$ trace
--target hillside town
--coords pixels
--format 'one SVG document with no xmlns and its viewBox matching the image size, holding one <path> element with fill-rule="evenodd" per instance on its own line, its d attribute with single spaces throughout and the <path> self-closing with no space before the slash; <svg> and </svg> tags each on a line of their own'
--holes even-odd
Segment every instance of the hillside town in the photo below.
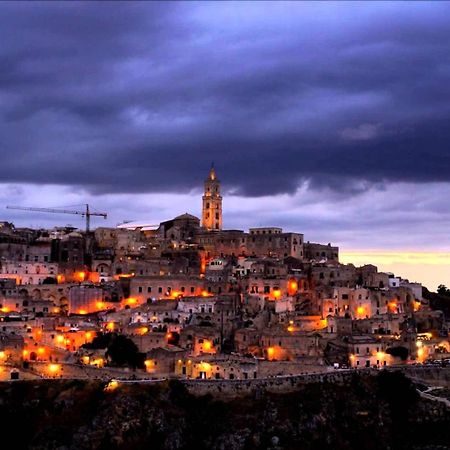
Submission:
<svg viewBox="0 0 450 450">
<path fill-rule="evenodd" d="M 150 379 L 173 378 L 201 380 L 243 380 L 351 369 L 378 368 L 395 365 L 447 364 L 450 354 L 447 317 L 423 296 L 422 284 L 404 279 L 396 274 L 379 272 L 375 265 L 357 266 L 339 263 L 339 248 L 329 243 L 309 242 L 301 232 L 286 231 L 278 227 L 251 228 L 247 231 L 223 229 L 221 185 L 213 166 L 204 183 L 201 218 L 185 213 L 156 225 L 125 223 L 114 228 L 104 227 L 82 231 L 70 226 L 50 229 L 16 228 L 11 222 L 0 222 L 0 379 L 71 378 L 115 378 Z"/>
</svg>

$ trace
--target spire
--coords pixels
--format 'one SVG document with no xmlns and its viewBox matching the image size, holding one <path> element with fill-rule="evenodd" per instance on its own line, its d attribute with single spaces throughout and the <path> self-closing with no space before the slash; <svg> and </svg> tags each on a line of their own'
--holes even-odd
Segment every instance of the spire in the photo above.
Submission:
<svg viewBox="0 0 450 450">
<path fill-rule="evenodd" d="M 217 178 L 214 166 L 214 162 L 211 163 L 211 168 L 209 174 L 209 179 L 211 180 L 215 180 Z"/>
</svg>

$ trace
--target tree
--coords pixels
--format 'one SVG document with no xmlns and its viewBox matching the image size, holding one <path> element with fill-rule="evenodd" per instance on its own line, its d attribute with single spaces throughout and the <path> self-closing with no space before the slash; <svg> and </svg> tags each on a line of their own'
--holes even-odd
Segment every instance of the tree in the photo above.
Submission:
<svg viewBox="0 0 450 450">
<path fill-rule="evenodd" d="M 82 347 L 88 349 L 106 349 L 106 355 L 109 359 L 112 366 L 126 366 L 143 368 L 144 364 L 145 354 L 139 353 L 138 348 L 132 340 L 123 335 L 115 333 L 99 333 L 93 340 L 91 343 L 84 344 Z"/>
<path fill-rule="evenodd" d="M 123 335 L 117 334 L 112 334 L 111 341 L 107 349 L 106 355 L 110 360 L 112 365 L 118 366 L 122 366 L 126 365 L 134 368 L 138 367 L 142 368 L 144 365 L 144 355 L 139 352 L 135 343 L 130 339 Z"/>
<path fill-rule="evenodd" d="M 441 284 L 440 284 L 437 289 L 437 293 L 444 296 L 450 296 L 450 289 L 448 289 L 445 285 Z"/>
<path fill-rule="evenodd" d="M 112 333 L 98 333 L 91 342 L 86 344 L 82 345 L 83 348 L 90 349 L 106 349 L 110 345 Z"/>
<path fill-rule="evenodd" d="M 387 348 L 386 353 L 391 355 L 395 357 L 399 357 L 404 361 L 407 359 L 408 355 L 408 350 L 406 347 L 402 346 L 399 346 L 395 347 Z"/>
</svg>

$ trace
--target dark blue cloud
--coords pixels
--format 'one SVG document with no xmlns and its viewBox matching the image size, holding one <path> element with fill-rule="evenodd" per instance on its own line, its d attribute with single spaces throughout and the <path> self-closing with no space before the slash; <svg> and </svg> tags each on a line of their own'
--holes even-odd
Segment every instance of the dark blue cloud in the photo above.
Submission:
<svg viewBox="0 0 450 450">
<path fill-rule="evenodd" d="M 216 3 L 72 3 L 6 3 L 0 16 L 0 157 L 3 182 L 53 183 L 83 187 L 93 193 L 182 191 L 197 188 L 211 160 L 215 161 L 227 189 L 243 195 L 257 196 L 295 191 L 300 183 L 308 179 L 310 189 L 332 189 L 346 195 L 354 195 L 377 183 L 450 181 L 450 106 L 450 29 L 446 21 L 450 8 L 446 3 L 353 4 L 341 3 Z"/>
</svg>

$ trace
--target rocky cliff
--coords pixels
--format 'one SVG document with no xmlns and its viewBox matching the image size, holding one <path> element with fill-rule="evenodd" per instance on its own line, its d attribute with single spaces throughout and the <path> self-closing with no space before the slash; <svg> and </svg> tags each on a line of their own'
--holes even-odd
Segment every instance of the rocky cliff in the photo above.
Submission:
<svg viewBox="0 0 450 450">
<path fill-rule="evenodd" d="M 421 449 L 450 448 L 450 411 L 440 403 L 421 399 L 412 383 L 400 373 L 383 372 L 376 375 L 355 375 L 344 384 L 322 383 L 305 384 L 292 393 L 278 394 L 258 390 L 248 395 L 233 399 L 191 395 L 180 382 L 171 382 L 164 385 L 121 385 L 113 390 L 105 390 L 105 385 L 98 382 L 68 381 L 15 382 L 0 384 L 0 427 L 3 442 L 16 442 L 13 446 L 2 445 L 2 448 L 18 448 L 71 450 L 94 449 L 227 449 Z"/>
</svg>

